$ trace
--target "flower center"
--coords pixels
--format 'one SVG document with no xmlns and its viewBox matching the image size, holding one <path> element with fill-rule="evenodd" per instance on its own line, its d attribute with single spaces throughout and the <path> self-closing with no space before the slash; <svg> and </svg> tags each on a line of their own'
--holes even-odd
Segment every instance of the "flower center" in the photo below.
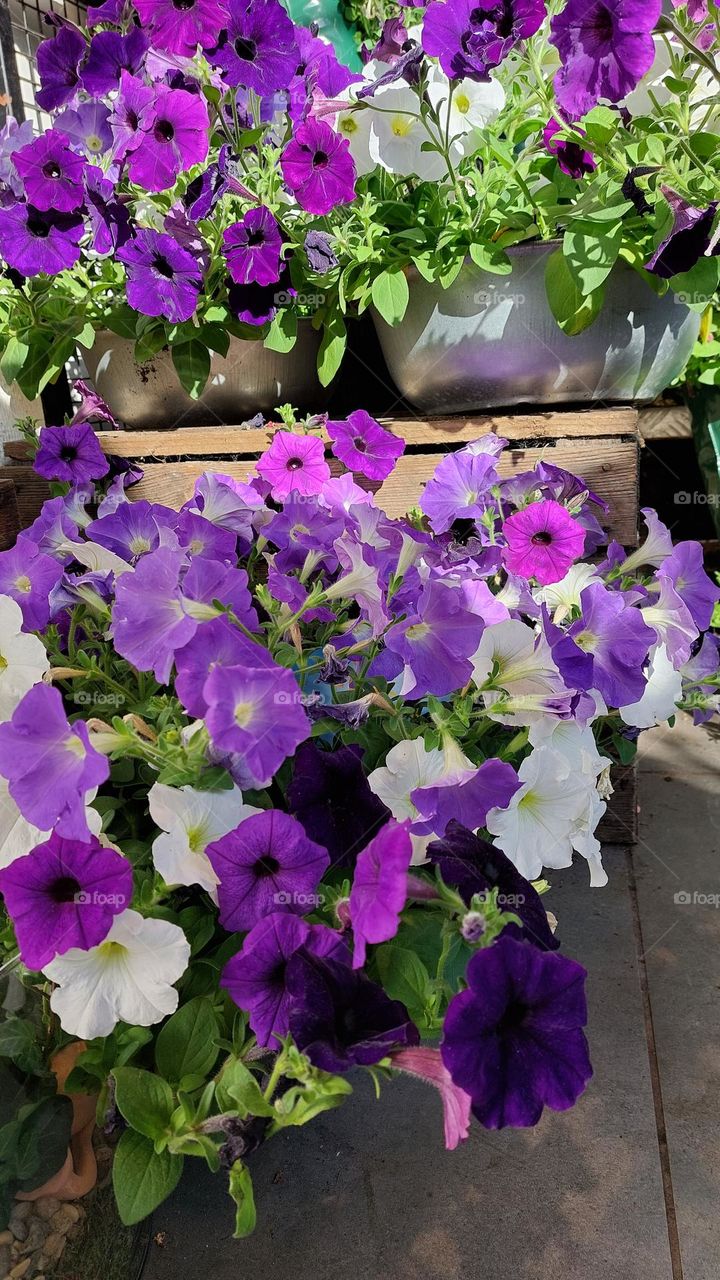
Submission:
<svg viewBox="0 0 720 1280">
<path fill-rule="evenodd" d="M 136 131 L 139 127 L 139 119 L 136 111 L 129 107 L 126 112 L 126 123 L 131 130 Z"/>
<path fill-rule="evenodd" d="M 164 256 L 160 254 L 155 254 L 153 261 L 153 267 L 159 274 L 168 279 L 172 279 L 174 274 L 173 268 L 172 267 Z"/>
<path fill-rule="evenodd" d="M 532 544 L 537 545 L 550 545 L 552 542 L 552 536 L 547 530 L 541 530 L 532 535 L 531 540 Z"/>
<path fill-rule="evenodd" d="M 58 179 L 61 175 L 62 171 L 60 166 L 57 161 L 51 160 L 46 163 L 43 167 L 43 176 L 49 179 L 54 180 Z"/>
<path fill-rule="evenodd" d="M 187 834 L 188 845 L 191 852 L 198 855 L 204 853 L 207 842 L 207 834 L 202 826 L 196 826 L 188 828 Z"/>
<path fill-rule="evenodd" d="M 469 112 L 471 104 L 469 96 L 465 93 L 458 93 L 455 98 L 455 105 L 457 109 L 461 114 L 465 115 Z"/>
<path fill-rule="evenodd" d="M 77 450 L 74 446 L 66 445 L 60 449 L 60 460 L 67 462 L 74 462 L 77 458 Z"/>
<path fill-rule="evenodd" d="M 72 876 L 63 876 L 54 881 L 49 888 L 49 894 L 54 903 L 60 904 L 64 904 L 73 902 L 81 891 L 81 887 L 78 881 Z"/>
<path fill-rule="evenodd" d="M 589 24 L 598 41 L 604 44 L 611 43 L 613 39 L 614 30 L 612 14 L 604 5 L 599 5 Z"/>
<path fill-rule="evenodd" d="M 50 229 L 48 224 L 39 216 L 31 216 L 27 218 L 27 232 L 37 238 L 44 238 L 48 237 Z"/>
<path fill-rule="evenodd" d="M 269 877 L 275 875 L 280 869 L 280 864 L 276 858 L 271 855 L 265 855 L 257 860 L 254 865 L 253 869 L 257 877 Z"/>
<path fill-rule="evenodd" d="M 170 121 L 166 120 L 158 120 L 154 129 L 154 136 L 157 141 L 163 143 L 167 143 L 173 140 L 175 133 L 174 127 Z"/>
<path fill-rule="evenodd" d="M 406 634 L 406 638 L 411 641 L 415 641 L 423 639 L 430 631 L 430 626 L 426 623 L 416 623 L 407 628 Z"/>
<path fill-rule="evenodd" d="M 351 135 L 358 130 L 358 124 L 350 115 L 340 122 L 340 130 L 345 134 Z"/>
<path fill-rule="evenodd" d="M 27 575 L 21 575 L 15 580 L 14 585 L 19 592 L 28 593 L 31 591 L 32 587 L 31 581 Z"/>
<path fill-rule="evenodd" d="M 129 950 L 122 944 L 116 941 L 111 940 L 103 942 L 98 946 L 98 953 L 106 959 L 118 959 Z"/>
<path fill-rule="evenodd" d="M 328 155 L 325 151 L 319 150 L 314 153 L 312 162 L 314 168 L 322 168 L 326 167 L 329 161 Z"/>
<path fill-rule="evenodd" d="M 239 727 L 244 728 L 250 723 L 253 715 L 254 707 L 251 702 L 242 702 L 235 705 L 234 716 L 236 722 Z"/>
<path fill-rule="evenodd" d="M 8 668 L 8 663 L 1 653 L 0 656 L 0 674 Z"/>
<path fill-rule="evenodd" d="M 367 451 L 367 445 L 362 437 L 355 437 L 353 441 L 353 445 L 358 452 L 362 454 Z"/>
<path fill-rule="evenodd" d="M 296 471 L 303 468 L 303 462 L 301 458 L 297 457 L 293 457 L 288 460 L 286 466 L 287 470 L 292 471 Z"/>
<path fill-rule="evenodd" d="M 572 637 L 576 646 L 584 652 L 591 652 L 596 639 L 590 631 L 584 630 Z"/>
<path fill-rule="evenodd" d="M 237 55 L 240 59 L 247 61 L 254 61 L 257 55 L 257 47 L 256 42 L 251 39 L 244 37 L 237 37 L 234 42 L 234 48 Z"/>
<path fill-rule="evenodd" d="M 497 1032 L 500 1036 L 516 1030 L 522 1026 L 529 1012 L 529 1007 L 521 1002 L 517 1001 L 508 1005 L 497 1025 Z"/>
<path fill-rule="evenodd" d="M 89 134 L 86 139 L 86 145 L 88 150 L 94 153 L 100 153 L 103 148 L 102 139 L 96 134 Z"/>
<path fill-rule="evenodd" d="M 67 737 L 64 744 L 67 750 L 80 759 L 84 759 L 86 754 L 86 749 L 81 739 L 76 734 L 71 732 Z"/>
<path fill-rule="evenodd" d="M 249 232 L 247 239 L 248 246 L 260 246 L 266 243 L 266 239 L 264 231 L 260 228 L 258 228 Z"/>
<path fill-rule="evenodd" d="M 129 549 L 133 555 L 138 556 L 150 551 L 151 547 L 149 540 L 141 536 L 136 536 L 130 540 Z"/>
<path fill-rule="evenodd" d="M 413 126 L 413 117 L 396 115 L 392 118 L 391 127 L 393 135 L 400 138 L 406 137 L 411 133 Z"/>
<path fill-rule="evenodd" d="M 193 8 L 195 4 L 195 0 L 172 0 L 174 8 L 180 11 L 187 11 Z"/>
</svg>

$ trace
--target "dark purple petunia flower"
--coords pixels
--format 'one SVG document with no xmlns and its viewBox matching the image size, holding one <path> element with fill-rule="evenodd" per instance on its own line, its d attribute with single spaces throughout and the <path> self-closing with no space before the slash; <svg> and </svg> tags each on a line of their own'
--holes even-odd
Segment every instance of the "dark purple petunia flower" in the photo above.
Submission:
<svg viewBox="0 0 720 1280">
<path fill-rule="evenodd" d="M 76 211 L 82 206 L 84 197 L 83 178 L 86 161 L 69 147 L 67 137 L 56 130 L 50 129 L 14 153 L 14 164 L 23 181 L 29 203 L 39 210 L 66 213 Z"/>
<path fill-rule="evenodd" d="M 473 1115 L 487 1128 L 528 1127 L 537 1124 L 545 1106 L 563 1111 L 575 1104 L 593 1074 L 583 1028 L 588 1020 L 584 987 L 586 972 L 582 966 L 558 953 L 546 952 L 503 935 L 492 946 L 476 952 L 467 966 L 468 989 L 453 997 L 446 1014 L 441 1048 L 442 1058 L 455 1084 L 471 1095 Z"/>
<path fill-rule="evenodd" d="M 333 240 L 326 232 L 312 230 L 307 233 L 304 244 L 304 249 L 311 269 L 318 274 L 325 274 L 338 265 L 338 260 L 332 248 Z"/>
<path fill-rule="evenodd" d="M 221 925 L 229 932 L 247 931 L 273 911 L 286 911 L 299 915 L 308 914 L 318 906 L 315 891 L 329 865 L 329 858 L 325 849 L 308 839 L 300 823 L 290 815 L 275 808 L 246 818 L 239 826 L 206 847 L 206 853 L 219 880 L 218 897 Z"/>
<path fill-rule="evenodd" d="M 24 276 L 32 277 L 43 273 L 52 276 L 75 265 L 81 256 L 79 245 L 85 229 L 81 213 L 64 214 L 38 210 L 30 204 L 19 203 L 0 210 L 0 254 L 6 263 Z"/>
<path fill-rule="evenodd" d="M 87 168 L 85 174 L 85 204 L 92 231 L 92 247 L 98 254 L 106 254 L 120 247 L 130 239 L 131 233 L 129 213 L 126 207 L 114 198 L 114 186 L 103 174 L 101 169 L 93 165 Z"/>
<path fill-rule="evenodd" d="M 246 0 L 229 0 L 227 25 L 215 50 L 208 56 L 213 65 L 219 67 L 226 83 L 232 87 L 242 86 L 265 96 L 287 87 L 292 79 L 300 58 L 293 24 L 279 0 L 257 0 L 249 5 Z"/>
<path fill-rule="evenodd" d="M 87 9 L 87 25 L 91 28 L 102 23 L 108 23 L 114 25 L 120 25 L 125 9 L 126 0 L 103 0 L 102 4 L 94 6 L 90 5 Z"/>
<path fill-rule="evenodd" d="M 77 93 L 80 81 L 79 67 L 87 48 L 86 40 L 80 32 L 69 26 L 60 28 L 52 38 L 42 42 L 37 49 L 37 69 L 41 86 L 35 95 L 37 104 L 45 111 L 52 112 L 71 101 Z"/>
<path fill-rule="evenodd" d="M 191 58 L 196 54 L 198 43 L 205 49 L 216 43 L 218 26 L 223 21 L 222 10 L 216 0 L 136 0 L 135 5 L 143 27 L 149 32 L 153 48 Z"/>
<path fill-rule="evenodd" d="M 384 428 L 363 409 L 352 412 L 345 421 L 328 421 L 327 427 L 332 443 L 332 452 L 350 471 L 361 474 L 372 480 L 385 480 L 394 469 L 398 459 L 405 451 L 405 442 Z"/>
<path fill-rule="evenodd" d="M 103 941 L 109 933 L 114 917 L 130 906 L 133 892 L 132 864 L 113 849 L 102 846 L 93 835 L 87 843 L 63 838 L 54 832 L 50 838 L 0 872 L 0 891 L 13 924 L 23 963 L 30 969 L 39 970 L 72 948 L 87 950 Z"/>
<path fill-rule="evenodd" d="M 426 9 L 422 33 L 422 45 L 426 52 L 438 58 L 443 69 L 450 78 L 486 79 L 490 70 L 498 65 L 511 51 L 520 40 L 528 38 L 538 30 L 546 16 L 544 0 L 461 0 L 433 0 Z"/>
<path fill-rule="evenodd" d="M 289 1017 L 290 1030 L 298 1047 L 317 1068 L 334 1073 L 343 1073 L 359 1065 L 368 1066 L 379 1061 L 393 1049 L 419 1044 L 419 1034 L 404 1005 L 389 998 L 381 987 L 370 981 L 359 971 L 353 970 L 333 959 L 314 956 L 307 947 L 301 947 L 289 959 L 286 970 L 286 988 L 290 998 Z"/>
<path fill-rule="evenodd" d="M 155 102 L 155 93 L 152 87 L 123 70 L 120 76 L 119 89 L 109 121 L 113 138 L 113 159 L 122 160 L 142 141 L 143 137 L 152 127 L 156 119 Z"/>
<path fill-rule="evenodd" d="M 193 255 L 183 248 L 170 236 L 151 229 L 137 229 L 135 236 L 118 251 L 117 258 L 126 266 L 127 278 L 126 290 L 129 304 L 144 315 L 161 316 L 175 323 L 187 320 L 194 314 L 202 281 L 202 275 L 197 262 Z"/>
<path fill-rule="evenodd" d="M 597 167 L 593 154 L 575 142 L 563 139 L 560 135 L 563 127 L 561 123 L 552 118 L 545 127 L 543 134 L 543 141 L 548 152 L 556 158 L 559 168 L 573 179 L 580 180 L 594 171 Z"/>
<path fill-rule="evenodd" d="M 123 71 L 133 76 L 141 72 L 150 43 L 148 37 L 140 27 L 135 26 L 125 35 L 112 31 L 102 31 L 92 37 L 89 54 L 82 73 L 83 87 L 91 97 L 102 97 L 117 89 Z"/>
<path fill-rule="evenodd" d="M 551 43 L 557 48 L 562 64 L 554 79 L 556 98 L 563 111 L 572 119 L 583 116 L 602 99 L 615 103 L 623 101 L 654 63 L 655 49 L 652 34 L 661 13 L 661 0 L 572 0 L 568 0 L 563 9 L 551 19 Z"/>
<path fill-rule="evenodd" d="M 279 279 L 267 285 L 255 283 L 242 285 L 233 283 L 228 287 L 228 306 L 233 315 L 241 322 L 259 327 L 272 320 L 279 309 L 286 306 L 298 295 L 292 283 L 289 268 L 286 262 L 281 264 L 281 271 Z"/>
<path fill-rule="evenodd" d="M 55 480 L 76 484 L 100 478 L 109 472 L 109 463 L 99 444 L 96 434 L 89 423 L 81 423 L 75 426 L 61 427 L 42 427 L 39 437 L 39 447 L 33 463 L 35 471 L 46 479 Z"/>
<path fill-rule="evenodd" d="M 663 279 L 668 279 L 679 273 L 689 271 L 708 250 L 711 242 L 711 236 L 719 202 L 714 200 L 704 209 L 695 208 L 668 187 L 662 187 L 662 193 L 670 207 L 673 217 L 672 225 L 650 258 L 644 265 L 645 269 Z M 714 252 L 718 252 L 717 245 Z"/>
<path fill-rule="evenodd" d="M 391 815 L 386 807 L 370 789 L 363 766 L 363 751 L 359 745 L 341 746 L 331 751 L 323 751 L 313 741 L 302 744 L 295 755 L 292 780 L 287 791 L 288 807 L 302 824 L 308 836 L 328 850 L 333 865 L 353 866 L 359 852 L 377 833 Z"/>
<path fill-rule="evenodd" d="M 545 629 L 554 660 L 567 687 L 585 690 L 598 689 L 609 706 L 616 707 L 633 703 L 641 697 L 646 685 L 643 667 L 649 651 L 656 641 L 655 633 L 644 621 L 640 610 L 626 604 L 621 592 L 610 590 L 601 583 L 594 583 L 581 592 L 581 616 L 565 633 L 545 618 Z"/>
<path fill-rule="evenodd" d="M 261 1047 L 276 1047 L 280 1038 L 288 1035 L 290 999 L 285 982 L 288 959 L 302 946 L 313 954 L 330 957 L 341 963 L 349 964 L 349 953 L 341 935 L 323 925 L 311 925 L 292 914 L 275 912 L 266 916 L 246 936 L 241 951 L 226 964 L 219 985 L 227 990 L 236 1005 L 250 1014 L 249 1022 Z"/>
<path fill-rule="evenodd" d="M 498 901 L 501 908 L 518 916 L 522 921 L 522 927 L 512 924 L 506 926 L 503 935 L 526 939 L 542 950 L 557 950 L 560 944 L 553 934 L 540 896 L 500 849 L 478 836 L 458 821 L 450 820 L 442 839 L 432 842 L 426 850 L 430 861 L 439 868 L 443 881 L 458 889 L 465 903 L 469 906 L 473 895 L 486 895 L 494 889 L 498 889 Z"/>
<path fill-rule="evenodd" d="M 154 104 L 155 118 L 151 127 L 129 153 L 128 172 L 130 179 L 151 192 L 158 192 L 173 186 L 179 174 L 206 159 L 208 153 L 209 117 L 204 96 L 162 86 L 157 91 Z"/>
<path fill-rule="evenodd" d="M 13 548 L 0 553 L 0 594 L 12 597 L 22 609 L 25 630 L 42 630 L 48 623 L 50 616 L 49 598 L 62 576 L 63 568 L 52 556 L 40 551 L 34 542 L 26 535 L 21 535 Z"/>
<path fill-rule="evenodd" d="M 327 214 L 340 204 L 350 203 L 355 197 L 356 170 L 349 148 L 349 140 L 339 135 L 323 120 L 313 119 L 301 124 L 281 154 L 280 162 L 284 180 L 301 207 L 311 213 L 322 215 Z"/>
<path fill-rule="evenodd" d="M 282 241 L 282 234 L 277 221 L 269 209 L 261 206 L 248 211 L 241 220 L 228 227 L 223 236 L 223 250 L 231 279 L 238 284 L 256 283 L 262 285 L 276 284 L 280 276 Z"/>
<path fill-rule="evenodd" d="M 175 653 L 177 673 L 175 684 L 176 693 L 189 715 L 203 718 L 207 711 L 207 702 L 203 694 L 203 689 L 211 671 L 218 667 L 229 666 L 266 666 L 274 671 L 275 664 L 268 650 L 262 645 L 254 643 L 224 617 L 219 617 L 202 625 L 192 639 Z"/>
</svg>

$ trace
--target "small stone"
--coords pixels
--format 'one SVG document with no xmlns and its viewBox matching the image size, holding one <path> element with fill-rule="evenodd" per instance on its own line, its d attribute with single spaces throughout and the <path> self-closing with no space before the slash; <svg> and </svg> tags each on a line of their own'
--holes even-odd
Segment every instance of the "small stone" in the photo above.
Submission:
<svg viewBox="0 0 720 1280">
<path fill-rule="evenodd" d="M 32 1209 L 32 1203 L 29 1201 L 17 1201 L 14 1206 L 11 1213 L 11 1223 L 14 1221 L 21 1221 L 26 1219 L 30 1216 Z"/>
<path fill-rule="evenodd" d="M 42 1253 L 44 1260 L 56 1261 L 61 1255 L 65 1246 L 65 1237 L 57 1232 L 53 1232 L 47 1238 L 44 1243 Z"/>
<path fill-rule="evenodd" d="M 53 1215 L 51 1221 L 53 1229 L 61 1234 L 65 1235 L 71 1226 L 75 1225 L 79 1219 L 79 1215 L 76 1206 L 68 1203 L 60 1207 Z"/>
<path fill-rule="evenodd" d="M 20 1256 L 26 1256 L 39 1249 L 43 1245 L 49 1229 L 48 1224 L 37 1218 L 31 1218 L 27 1225 L 27 1233 L 25 1238 L 19 1251 Z"/>
<path fill-rule="evenodd" d="M 3 1243 L 0 1247 L 0 1280 L 4 1280 L 10 1270 L 11 1262 L 11 1254 L 9 1245 Z"/>
<path fill-rule="evenodd" d="M 5 1230 L 0 1233 L 0 1246 L 11 1245 L 14 1238 L 12 1232 L 9 1230 Z"/>
<path fill-rule="evenodd" d="M 50 1221 L 61 1206 L 61 1202 L 54 1197 L 44 1197 L 36 1202 L 35 1209 L 36 1216 L 46 1221 Z"/>
<path fill-rule="evenodd" d="M 30 1268 L 32 1261 L 32 1257 L 27 1257 L 15 1265 L 9 1273 L 9 1280 L 21 1280 L 26 1274 Z"/>
</svg>

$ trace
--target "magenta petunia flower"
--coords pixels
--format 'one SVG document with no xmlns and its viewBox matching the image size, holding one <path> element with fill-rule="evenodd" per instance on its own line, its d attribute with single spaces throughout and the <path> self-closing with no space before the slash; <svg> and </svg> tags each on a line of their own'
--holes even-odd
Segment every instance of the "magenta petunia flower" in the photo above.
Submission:
<svg viewBox="0 0 720 1280">
<path fill-rule="evenodd" d="M 652 35 L 661 13 L 661 0 L 572 0 L 568 0 L 563 9 L 551 19 L 551 42 L 558 50 L 562 64 L 554 79 L 556 97 L 561 108 L 571 118 L 580 118 L 602 99 L 620 103 L 636 86 L 653 64 L 655 49 Z"/>
<path fill-rule="evenodd" d="M 143 27 L 149 32 L 153 48 L 193 58 L 199 44 L 205 49 L 216 43 L 218 27 L 223 20 L 222 11 L 216 0 L 136 0 L 135 5 Z"/>
<path fill-rule="evenodd" d="M 405 442 L 385 429 L 363 409 L 351 413 L 345 421 L 328 421 L 327 429 L 332 441 L 332 452 L 349 470 L 363 475 L 372 480 L 385 480 L 394 469 L 398 459 L 404 453 Z"/>
<path fill-rule="evenodd" d="M 301 690 L 292 672 L 282 667 L 217 666 L 213 668 L 204 686 L 203 694 L 208 706 L 205 719 L 213 746 L 220 752 L 240 755 L 247 775 L 253 778 L 256 788 L 267 786 L 286 759 L 293 755 L 298 745 L 310 736 L 311 726 L 302 703 Z"/>
<path fill-rule="evenodd" d="M 325 215 L 341 204 L 350 203 L 355 197 L 356 168 L 350 152 L 348 139 L 338 134 L 323 120 L 311 119 L 300 125 L 281 154 L 280 162 L 284 180 L 301 207 L 310 213 Z"/>
<path fill-rule="evenodd" d="M 77 210 L 82 206 L 84 197 L 83 178 L 86 161 L 69 147 L 67 136 L 51 128 L 30 143 L 16 151 L 14 155 L 14 164 L 23 181 L 29 203 L 39 210 L 69 213 Z"/>
<path fill-rule="evenodd" d="M 208 56 L 213 65 L 219 67 L 226 83 L 232 87 L 246 87 L 265 97 L 289 85 L 295 73 L 300 57 L 293 24 L 279 0 L 255 0 L 251 5 L 245 0 L 228 0 L 226 29 L 222 31 L 217 48 Z"/>
<path fill-rule="evenodd" d="M 161 316 L 175 323 L 187 320 L 194 314 L 202 282 L 202 273 L 196 258 L 171 236 L 151 229 L 138 228 L 134 237 L 118 250 L 117 257 L 126 267 L 127 277 L 126 291 L 129 304 L 144 315 Z"/>
<path fill-rule="evenodd" d="M 299 915 L 310 914 L 318 905 L 315 891 L 330 863 L 327 851 L 309 839 L 298 820 L 279 810 L 271 809 L 247 818 L 238 827 L 206 847 L 206 853 L 219 880 L 217 891 L 221 925 L 229 932 L 240 932 L 251 928 L 269 914 L 284 911 Z"/>
<path fill-rule="evenodd" d="M 47 840 L 0 872 L 0 890 L 13 923 L 23 963 L 30 969 L 41 970 L 56 957 L 73 948 L 87 950 L 103 941 L 109 933 L 114 917 L 130 906 L 133 892 L 132 864 L 112 848 L 103 847 L 93 835 L 88 842 L 63 838 L 54 831 Z"/>
<path fill-rule="evenodd" d="M 506 519 L 501 527 L 508 544 L 503 550 L 503 561 L 509 572 L 528 579 L 533 578 L 544 587 L 563 578 L 572 564 L 582 555 L 585 542 L 585 529 L 561 504 L 551 500 L 544 500 L 529 505 Z"/>
<path fill-rule="evenodd" d="M 32 687 L 17 706 L 10 721 L 0 724 L 0 774 L 8 780 L 10 794 L 24 818 L 41 831 L 55 830 L 56 835 L 83 841 L 89 838 L 85 807 L 88 794 L 109 777 L 109 761 L 92 747 L 85 721 L 79 720 L 71 726 L 66 717 L 61 696 L 57 689 L 41 683 Z"/>
<path fill-rule="evenodd" d="M 30 204 L 18 203 L 6 208 L 0 208 L 0 254 L 7 264 L 25 276 L 32 277 L 42 274 L 52 276 L 75 265 L 81 256 L 80 242 L 86 229 L 80 212 L 66 214 L 40 211 Z"/>
<path fill-rule="evenodd" d="M 151 86 L 145 85 L 142 81 L 123 70 L 120 76 L 119 91 L 114 103 L 109 122 L 113 137 L 113 158 L 120 161 L 141 142 L 144 134 L 151 130 L 156 118 L 155 93 Z"/>
<path fill-rule="evenodd" d="M 277 221 L 269 209 L 262 206 L 248 211 L 241 220 L 231 225 L 223 234 L 223 250 L 231 278 L 238 284 L 256 283 L 262 285 L 277 283 L 280 274 L 282 235 Z"/>
<path fill-rule="evenodd" d="M 353 968 L 364 966 L 366 955 L 366 945 L 379 943 L 389 940 L 397 933 L 399 918 L 407 897 L 407 875 L 412 857 L 412 844 L 409 832 L 409 823 L 398 823 L 391 819 L 360 853 L 357 860 L 349 902 L 354 941 Z"/>
<path fill-rule="evenodd" d="M 91 97 L 102 97 L 116 90 L 123 71 L 133 76 L 141 73 L 149 46 L 148 35 L 139 27 L 135 26 L 125 35 L 112 31 L 103 31 L 92 36 L 89 54 L 82 72 L 82 86 Z"/>
<path fill-rule="evenodd" d="M 597 166 L 592 153 L 575 142 L 561 138 L 562 124 L 552 117 L 543 131 L 543 143 L 550 154 L 555 156 L 560 170 L 578 181 L 596 170 Z"/>
<path fill-rule="evenodd" d="M 69 26 L 61 26 L 51 39 L 45 40 L 37 47 L 37 70 L 41 86 L 35 96 L 37 104 L 45 111 L 55 111 L 75 98 L 80 84 L 79 67 L 88 46 L 81 32 Z"/>
<path fill-rule="evenodd" d="M 277 431 L 274 436 L 270 447 L 259 460 L 256 468 L 261 477 L 271 485 L 271 495 L 274 500 L 284 502 L 292 492 L 308 497 L 320 493 L 330 477 L 330 470 L 325 458 L 324 444 L 318 437 L 301 435 L 287 431 Z"/>
<path fill-rule="evenodd" d="M 206 103 L 202 95 L 160 85 L 154 101 L 155 118 L 151 128 L 142 134 L 140 141 L 131 151 L 128 163 L 129 179 L 151 192 L 163 191 L 173 186 L 180 173 L 205 160 L 208 153 L 209 117 Z"/>
<path fill-rule="evenodd" d="M 14 547 L 0 553 L 0 594 L 12 597 L 20 606 L 23 616 L 25 630 L 42 630 L 48 623 L 50 616 L 50 596 L 62 577 L 63 567 L 54 557 L 39 550 L 35 543 L 26 534 L 20 536 Z"/>
<path fill-rule="evenodd" d="M 42 428 L 39 437 L 39 447 L 33 463 L 35 472 L 47 479 L 74 483 L 81 483 L 103 477 L 109 470 L 109 463 L 101 448 L 94 431 L 89 423 L 81 423 L 75 426 Z"/>
</svg>

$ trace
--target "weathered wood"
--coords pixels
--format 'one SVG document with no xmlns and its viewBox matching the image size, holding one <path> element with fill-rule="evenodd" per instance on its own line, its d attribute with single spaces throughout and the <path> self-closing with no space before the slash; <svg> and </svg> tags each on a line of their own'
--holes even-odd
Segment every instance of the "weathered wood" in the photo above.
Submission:
<svg viewBox="0 0 720 1280">
<path fill-rule="evenodd" d="M 685 405 L 669 405 L 667 406 L 653 406 L 641 409 L 639 413 L 638 424 L 640 434 L 643 440 L 692 438 L 692 418 L 689 408 Z"/>
<path fill-rule="evenodd" d="M 14 544 L 20 527 L 20 521 L 14 484 L 12 480 L 0 480 L 0 551 L 6 550 Z"/>
<path fill-rule="evenodd" d="M 42 505 L 50 495 L 50 490 L 47 482 L 36 474 L 30 466 L 14 464 L 0 467 L 0 482 L 5 481 L 11 482 L 14 486 L 20 529 L 25 528 L 33 522 L 40 512 Z"/>
<path fill-rule="evenodd" d="M 616 766 L 610 774 L 614 790 L 608 802 L 607 810 L 597 829 L 597 837 L 604 843 L 626 845 L 636 844 L 638 831 L 637 772 L 637 767 L 635 763 L 628 766 Z"/>
</svg>

